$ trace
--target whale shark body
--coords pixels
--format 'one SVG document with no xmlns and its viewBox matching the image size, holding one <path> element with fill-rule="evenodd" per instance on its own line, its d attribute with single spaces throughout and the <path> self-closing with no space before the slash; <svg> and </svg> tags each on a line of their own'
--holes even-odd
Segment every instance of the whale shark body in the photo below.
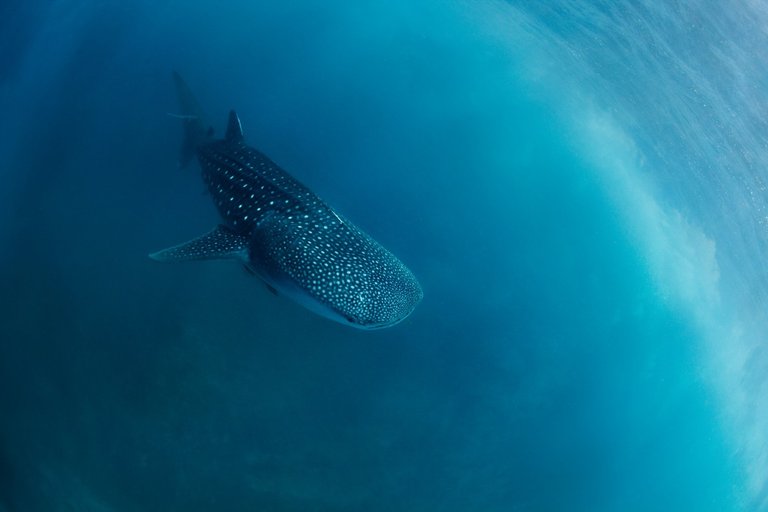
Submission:
<svg viewBox="0 0 768 512">
<path fill-rule="evenodd" d="M 214 259 L 233 259 L 242 262 L 250 272 L 260 277 L 271 290 L 290 298 L 312 311 L 330 319 L 361 329 L 376 329 L 395 325 L 410 314 L 423 297 L 422 289 L 413 274 L 399 259 L 361 230 L 337 213 L 310 190 L 263 154 L 245 143 L 241 123 L 235 111 L 230 111 L 224 139 L 215 139 L 212 130 L 205 122 L 199 105 L 180 75 L 173 73 L 179 96 L 184 133 L 181 158 L 182 166 L 196 156 L 201 167 L 203 179 L 222 219 L 221 224 L 203 236 L 150 255 L 155 260 L 168 262 Z"/>
</svg>

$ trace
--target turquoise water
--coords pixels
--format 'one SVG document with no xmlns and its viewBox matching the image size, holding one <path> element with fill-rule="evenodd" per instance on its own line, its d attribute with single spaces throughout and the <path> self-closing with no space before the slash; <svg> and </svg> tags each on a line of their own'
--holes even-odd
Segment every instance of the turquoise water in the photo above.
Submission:
<svg viewBox="0 0 768 512">
<path fill-rule="evenodd" d="M 764 7 L 744 1 L 715 6 L 638 2 L 436 2 L 214 2 L 94 3 L 61 0 L 0 7 L 0 102 L 5 116 L 0 126 L 0 284 L 0 511 L 117 510 L 696 511 L 765 510 L 768 412 L 765 396 L 766 343 L 765 206 L 765 61 Z M 262 150 L 400 257 L 421 280 L 425 300 L 408 320 L 386 331 L 362 332 L 326 321 L 271 293 L 231 261 L 159 266 L 146 253 L 205 232 L 218 221 L 196 169 L 176 169 L 180 135 L 170 75 L 172 68 L 183 73 L 221 134 L 229 107 L 239 110 L 247 142 Z"/>
</svg>

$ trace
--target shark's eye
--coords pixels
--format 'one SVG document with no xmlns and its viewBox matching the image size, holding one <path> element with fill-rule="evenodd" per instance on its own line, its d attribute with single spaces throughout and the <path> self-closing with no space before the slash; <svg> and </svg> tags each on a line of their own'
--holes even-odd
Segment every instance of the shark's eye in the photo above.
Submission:
<svg viewBox="0 0 768 512">
<path fill-rule="evenodd" d="M 357 323 L 355 319 L 352 317 L 348 315 L 345 315 L 346 320 L 351 323 Z"/>
</svg>

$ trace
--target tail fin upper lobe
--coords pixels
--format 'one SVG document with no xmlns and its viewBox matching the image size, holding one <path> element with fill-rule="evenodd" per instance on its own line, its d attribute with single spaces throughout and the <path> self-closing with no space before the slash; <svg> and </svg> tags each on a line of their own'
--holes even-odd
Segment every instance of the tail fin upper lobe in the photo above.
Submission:
<svg viewBox="0 0 768 512">
<path fill-rule="evenodd" d="M 182 143 L 179 162 L 181 167 L 185 167 L 194 158 L 198 146 L 210 139 L 212 130 L 207 123 L 205 116 L 197 100 L 185 82 L 175 70 L 172 74 L 176 88 L 179 102 L 180 112 L 180 118 L 182 119 L 184 132 L 184 138 Z"/>
</svg>

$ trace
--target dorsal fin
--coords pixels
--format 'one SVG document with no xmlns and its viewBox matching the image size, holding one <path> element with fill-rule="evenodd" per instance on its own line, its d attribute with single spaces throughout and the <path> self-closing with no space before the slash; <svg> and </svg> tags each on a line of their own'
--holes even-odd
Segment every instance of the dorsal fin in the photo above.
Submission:
<svg viewBox="0 0 768 512">
<path fill-rule="evenodd" d="M 239 142 L 243 141 L 243 136 L 241 123 L 235 111 L 231 110 L 229 114 L 227 129 L 225 136 L 225 140 L 229 142 Z"/>
</svg>

